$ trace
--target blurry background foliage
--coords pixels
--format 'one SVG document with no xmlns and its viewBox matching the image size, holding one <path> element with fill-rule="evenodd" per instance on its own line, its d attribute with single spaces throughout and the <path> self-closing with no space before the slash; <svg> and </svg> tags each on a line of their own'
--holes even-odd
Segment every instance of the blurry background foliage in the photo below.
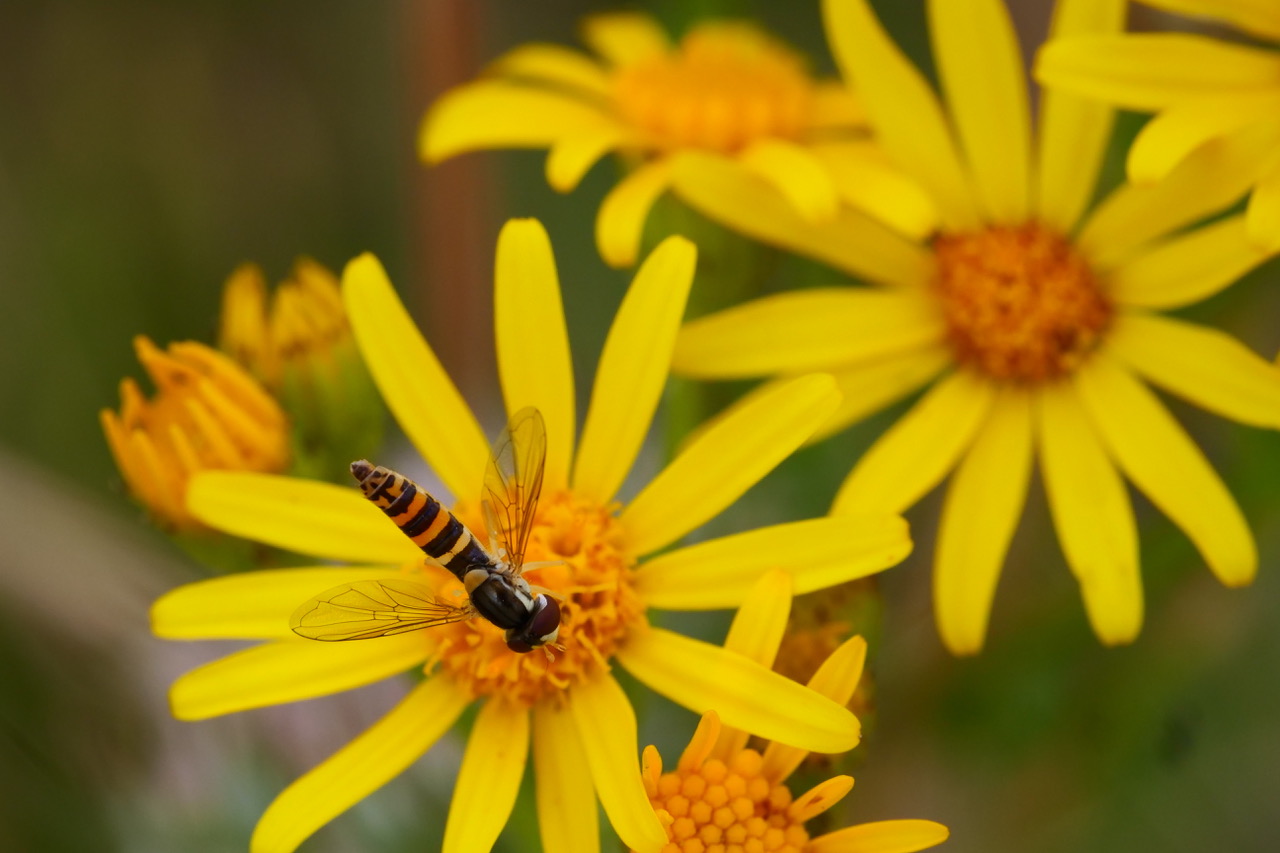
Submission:
<svg viewBox="0 0 1280 853">
<path fill-rule="evenodd" d="M 154 595 L 205 572 L 153 530 L 124 494 L 98 427 L 97 409 L 115 405 L 119 378 L 139 374 L 130 338 L 214 340 L 221 284 L 239 262 L 256 260 L 274 282 L 304 253 L 335 269 L 364 249 L 377 253 L 457 382 L 495 431 L 499 413 L 489 312 L 496 231 L 508 216 L 537 216 L 548 226 L 558 258 L 582 394 L 629 274 L 608 271 L 592 247 L 592 218 L 617 166 L 603 163 L 568 197 L 547 188 L 539 153 L 472 154 L 429 171 L 414 159 L 415 128 L 429 100 L 508 48 L 533 39 L 572 44 L 581 15 L 617 7 L 580 0 L 427 0 L 399 2 L 6 0 L 0 6 L 0 571 L 0 850 L 243 851 L 252 826 L 275 792 L 377 718 L 405 685 L 381 684 L 347 695 L 189 725 L 168 720 L 164 689 L 176 675 L 226 648 L 151 639 L 145 609 Z M 1263 568 L 1252 590 L 1222 589 L 1181 535 L 1137 496 L 1148 607 L 1145 630 L 1134 646 L 1107 651 L 1092 637 L 1036 487 L 1003 577 L 986 652 L 976 660 L 955 661 L 942 652 L 931 621 L 928 562 L 917 556 L 883 576 L 883 629 L 871 650 L 877 723 L 859 753 L 849 819 L 932 818 L 952 827 L 947 851 L 1268 851 L 1280 831 L 1274 791 L 1280 759 L 1280 442 L 1275 435 L 1232 425 L 1173 404 L 1234 490 L 1258 536 Z M 303 845 L 308 851 L 437 849 L 462 740 L 445 740 L 424 761 Z M 720 530 L 822 513 L 852 460 L 903 406 L 792 458 L 715 525 Z M 715 305 L 715 281 L 740 280 L 748 263 L 769 271 L 761 290 L 834 282 L 840 276 L 697 224 L 706 262 L 694 299 Z M 1193 311 L 1270 356 L 1280 345 L 1280 266 L 1273 263 Z M 830 72 L 816 3 L 654 1 L 647 6 L 677 30 L 704 14 L 754 15 Z M 650 696 L 641 708 L 641 741 L 676 754 L 694 728 L 693 716 Z M 880 15 L 914 60 L 929 69 L 922 0 L 880 0 Z M 534 850 L 537 836 L 528 789 L 498 849 Z M 1050 0 L 1016 0 L 1012 4 L 1027 47 L 1043 38 Z M 930 554 L 937 496 L 910 512 L 920 554 Z M 1142 119 L 1122 118 L 1108 176 L 1116 181 L 1123 149 Z M 650 236 L 691 215 L 664 203 Z M 412 471 L 418 463 L 398 438 L 382 453 Z M 1169 27 L 1175 22 L 1135 7 L 1135 27 Z M 727 618 L 711 626 L 689 619 L 702 635 L 719 641 Z"/>
</svg>

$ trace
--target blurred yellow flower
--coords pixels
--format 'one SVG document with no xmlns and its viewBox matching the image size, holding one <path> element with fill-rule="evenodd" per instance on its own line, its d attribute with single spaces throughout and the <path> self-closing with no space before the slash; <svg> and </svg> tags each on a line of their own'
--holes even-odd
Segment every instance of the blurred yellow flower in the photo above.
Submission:
<svg viewBox="0 0 1280 853">
<path fill-rule="evenodd" d="M 1058 538 L 1082 591 L 1093 630 L 1105 644 L 1128 643 L 1139 633 L 1143 610 L 1136 523 L 1122 473 L 1189 535 L 1218 579 L 1231 587 L 1248 584 L 1257 570 L 1257 551 L 1244 517 L 1210 463 L 1143 380 L 1226 417 L 1262 427 L 1280 427 L 1280 372 L 1227 334 L 1154 312 L 1192 304 L 1223 289 L 1270 254 L 1248 240 L 1243 215 L 1186 229 L 1240 197 L 1251 179 L 1250 139 L 1221 140 L 1201 148 L 1155 186 L 1121 186 L 1087 212 L 1112 124 L 1111 108 L 1059 91 L 1044 92 L 1035 135 L 1015 31 L 1000 0 L 931 0 L 927 7 L 946 106 L 886 34 L 865 0 L 824 0 L 825 26 L 837 61 L 864 98 L 869 118 L 891 158 L 932 192 L 944 224 L 932 241 L 917 242 L 852 211 L 819 228 L 791 216 L 770 186 L 707 161 L 680 165 L 675 178 L 683 196 L 709 217 L 766 241 L 812 255 L 877 286 L 821 288 L 775 295 L 690 322 L 680 333 L 672 370 L 699 378 L 740 378 L 830 370 L 844 393 L 844 403 L 819 434 L 827 435 L 932 383 L 918 403 L 871 447 L 841 486 L 832 512 L 903 511 L 955 470 L 944 506 L 935 557 L 934 600 L 939 632 L 954 654 L 973 654 L 982 648 L 1000 570 L 1023 505 L 1034 456 L 1039 458 Z M 1062 0 L 1055 9 L 1054 36 L 1116 31 L 1123 21 L 1124 0 Z"/>
<path fill-rule="evenodd" d="M 808 751 L 774 741 L 761 751 L 747 747 L 747 733 L 722 725 L 717 712 L 707 711 L 674 769 L 664 773 L 661 756 L 652 744 L 645 749 L 642 761 L 645 790 L 670 839 L 661 853 L 872 853 L 911 853 L 940 844 L 950 836 L 946 826 L 927 820 L 892 820 L 850 826 L 811 839 L 804 824 L 837 804 L 854 786 L 850 775 L 834 776 L 796 798 L 784 782 L 804 762 Z M 790 601 L 790 577 L 777 570 L 762 578 L 743 603 L 724 646 L 768 666 L 778 648 Z M 866 654 L 866 641 L 856 635 L 835 648 L 809 680 L 809 686 L 840 704 L 849 703 L 861 676 Z"/>
<path fill-rule="evenodd" d="M 266 391 L 228 357 L 197 342 L 174 342 L 164 352 L 143 335 L 134 339 L 136 355 L 155 386 L 155 393 L 149 400 L 132 377 L 120 383 L 121 412 L 104 409 L 99 415 L 112 455 L 130 492 L 149 509 L 157 521 L 172 530 L 190 532 L 204 528 L 187 509 L 185 494 L 189 479 L 198 472 L 218 469 L 275 473 L 284 470 L 288 462 L 288 426 L 284 413 Z"/>
<path fill-rule="evenodd" d="M 1256 0 L 1141 0 L 1144 4 L 1172 12 L 1206 18 L 1241 29 L 1249 44 L 1234 43 L 1207 35 L 1183 33 L 1091 34 L 1054 39 L 1037 56 L 1036 75 L 1040 83 L 1136 111 L 1157 114 L 1140 132 L 1128 154 L 1127 168 L 1130 179 L 1141 184 L 1161 180 L 1194 152 L 1209 142 L 1237 136 L 1249 143 L 1247 154 L 1252 162 L 1255 185 L 1245 219 L 1251 238 L 1268 249 L 1280 249 L 1280 4 Z"/>
<path fill-rule="evenodd" d="M 495 300 L 497 355 L 506 409 L 514 412 L 533 405 L 544 415 L 548 439 L 544 489 L 526 559 L 564 562 L 528 571 L 531 581 L 562 597 L 561 650 L 555 657 L 513 654 L 497 628 L 481 619 L 362 642 L 312 642 L 289 633 L 289 615 L 303 602 L 341 583 L 413 573 L 448 594 L 457 582 L 424 565 L 420 550 L 358 490 L 292 478 L 223 474 L 203 475 L 191 487 L 192 510 L 211 527 L 297 552 L 354 564 L 253 573 L 189 585 L 165 595 L 153 608 L 153 629 L 164 638 L 253 638 L 267 641 L 182 676 L 170 691 L 174 715 L 188 720 L 333 693 L 423 666 L 428 676 L 396 708 L 359 738 L 286 789 L 268 809 L 253 836 L 254 853 L 283 853 L 409 765 L 447 731 L 470 702 L 485 699 L 465 752 L 445 832 L 445 851 L 490 849 L 513 805 L 532 743 L 544 850 L 597 851 L 596 798 L 624 842 L 638 850 L 657 850 L 666 838 L 648 803 L 636 763 L 638 747 L 634 713 L 609 667 L 615 661 L 656 691 L 699 712 L 714 707 L 732 725 L 803 748 L 842 752 L 859 740 L 858 719 L 841 705 L 734 653 L 648 624 L 646 607 L 692 610 L 736 607 L 757 578 L 777 564 L 795 565 L 797 590 L 812 590 L 876 572 L 901 560 L 911 548 L 904 521 L 888 513 L 868 514 L 854 525 L 827 518 L 783 524 L 663 551 L 728 506 L 801 444 L 839 402 L 830 376 L 801 376 L 694 442 L 620 509 L 614 498 L 637 455 L 666 382 L 671 352 L 694 272 L 695 248 L 683 238 L 668 238 L 641 265 L 606 339 L 581 437 L 575 442 L 575 395 L 569 346 L 551 243 L 536 220 L 515 220 L 503 229 L 497 250 Z M 405 432 L 457 500 L 457 512 L 475 526 L 489 444 L 471 411 L 410 319 L 377 260 L 366 254 L 347 265 L 341 289 L 355 335 L 372 375 Z"/>
<path fill-rule="evenodd" d="M 801 57 L 751 23 L 734 21 L 707 22 L 694 27 L 674 46 L 655 20 L 637 12 L 593 16 L 584 22 L 584 39 L 600 59 L 551 44 L 531 44 L 515 49 L 494 62 L 483 79 L 451 90 L 432 107 L 423 122 L 419 145 L 421 157 L 432 164 L 466 151 L 495 148 L 548 148 L 547 181 L 558 191 L 569 192 L 601 157 L 615 150 L 632 156 L 635 167 L 605 198 L 596 221 L 596 240 L 603 258 L 614 267 L 635 263 L 646 218 L 655 200 L 668 188 L 673 165 L 683 151 L 699 151 L 769 182 L 785 196 L 785 204 L 805 221 L 828 221 L 844 203 L 863 208 L 916 233 L 926 233 L 934 222 L 934 211 L 923 192 L 890 166 L 867 139 L 863 111 L 854 96 L 839 83 L 813 79 Z"/>
</svg>

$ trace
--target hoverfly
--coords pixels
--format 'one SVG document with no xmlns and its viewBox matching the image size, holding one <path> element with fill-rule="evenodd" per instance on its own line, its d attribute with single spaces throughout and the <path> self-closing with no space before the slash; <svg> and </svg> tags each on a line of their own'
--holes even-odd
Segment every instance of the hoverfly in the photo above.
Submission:
<svg viewBox="0 0 1280 853">
<path fill-rule="evenodd" d="M 399 634 L 481 616 L 505 631 L 507 647 L 523 654 L 556 642 L 561 613 L 557 600 L 544 593 L 534 594 L 523 575 L 523 559 L 541 490 L 546 454 L 546 436 L 543 418 L 537 409 L 529 406 L 514 414 L 495 444 L 485 473 L 482 505 L 490 537 L 490 550 L 483 547 L 471 531 L 438 501 L 403 475 L 361 459 L 350 466 L 364 496 L 378 506 L 431 560 L 451 572 L 463 583 L 469 599 L 464 605 L 437 598 L 428 584 L 405 578 L 352 582 L 328 590 L 300 606 L 291 617 L 291 629 L 302 637 L 326 641 L 360 640 Z"/>
</svg>

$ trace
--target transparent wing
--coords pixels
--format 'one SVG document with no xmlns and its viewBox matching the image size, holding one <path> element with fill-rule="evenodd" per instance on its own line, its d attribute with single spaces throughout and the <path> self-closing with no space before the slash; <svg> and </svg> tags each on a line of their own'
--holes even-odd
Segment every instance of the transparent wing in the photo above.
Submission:
<svg viewBox="0 0 1280 853">
<path fill-rule="evenodd" d="M 430 586 L 401 578 L 373 581 L 359 581 L 332 588 L 305 603 L 295 611 L 290 620 L 291 630 L 305 638 L 326 641 L 339 641 L 369 639 L 399 634 L 471 618 L 476 612 L 469 602 L 455 604 L 435 597 Z"/>
<path fill-rule="evenodd" d="M 484 483 L 484 512 L 492 535 L 497 537 L 496 546 L 506 552 L 504 558 L 514 575 L 519 575 L 543 482 L 547 443 L 544 419 L 535 407 L 526 407 L 512 416 L 494 446 Z"/>
</svg>

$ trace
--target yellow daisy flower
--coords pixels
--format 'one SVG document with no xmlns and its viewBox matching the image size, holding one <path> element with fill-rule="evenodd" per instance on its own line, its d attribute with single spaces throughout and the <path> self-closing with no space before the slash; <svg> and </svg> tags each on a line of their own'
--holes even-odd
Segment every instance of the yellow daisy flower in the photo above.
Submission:
<svg viewBox="0 0 1280 853">
<path fill-rule="evenodd" d="M 497 148 L 548 148 L 547 181 L 560 192 L 571 191 L 595 162 L 613 150 L 628 155 L 636 166 L 605 198 L 596 221 L 596 242 L 605 261 L 617 267 L 635 263 L 646 218 L 654 202 L 670 185 L 672 166 L 684 151 L 699 151 L 767 181 L 782 193 L 789 208 L 808 222 L 828 221 L 844 203 L 859 207 L 915 233 L 925 234 L 935 222 L 935 212 L 923 192 L 889 165 L 867 138 L 862 110 L 855 98 L 839 83 L 814 80 L 801 57 L 750 23 L 718 21 L 696 25 L 675 46 L 653 18 L 639 13 L 595 15 L 585 21 L 582 35 L 599 59 L 552 44 L 528 44 L 495 60 L 483 79 L 451 90 L 432 107 L 422 124 L 419 147 L 422 158 L 432 164 L 466 151 Z"/>
<path fill-rule="evenodd" d="M 653 745 L 646 747 L 642 761 L 645 790 L 669 837 L 662 853 L 907 853 L 935 846 L 949 838 L 947 827 L 929 820 L 892 820 L 849 826 L 811 839 L 804 824 L 839 803 L 855 784 L 848 774 L 830 778 L 796 798 L 784 782 L 807 759 L 807 751 L 774 741 L 761 750 L 747 747 L 748 733 L 723 725 L 716 711 L 707 711 L 675 768 L 664 773 L 661 756 Z M 768 665 L 779 648 L 788 615 L 792 579 L 778 570 L 762 578 L 739 609 L 724 646 Z M 833 650 L 809 681 L 809 687 L 845 705 L 854 695 L 865 662 L 866 642 L 855 635 Z"/>
<path fill-rule="evenodd" d="M 1018 42 L 1006 9 L 999 0 L 931 0 L 927 7 L 945 104 L 887 36 L 865 0 L 824 0 L 825 26 L 838 63 L 859 88 L 878 137 L 896 162 L 930 189 L 943 218 L 942 231 L 928 242 L 915 241 L 853 212 L 815 228 L 788 214 L 770 187 L 705 162 L 676 174 L 682 194 L 706 215 L 759 238 L 812 255 L 875 284 L 871 287 L 831 287 L 776 295 L 693 321 L 681 331 L 672 370 L 695 378 L 738 378 L 830 370 L 844 393 L 844 404 L 821 432 L 827 435 L 924 386 L 933 386 L 860 460 L 839 490 L 832 512 L 903 511 L 955 470 L 944 505 L 935 558 L 934 601 L 940 636 L 955 654 L 975 654 L 983 644 L 1000 569 L 1023 505 L 1033 460 L 1038 454 L 1059 542 L 1080 585 L 1093 630 L 1105 644 L 1129 643 L 1141 629 L 1142 601 L 1136 524 L 1121 473 L 1188 534 L 1221 582 L 1236 587 L 1251 582 L 1258 564 L 1255 545 L 1242 513 L 1205 457 L 1143 380 L 1216 413 L 1256 426 L 1280 427 L 1280 372 L 1225 333 L 1155 313 L 1195 302 L 1219 291 L 1269 255 L 1247 239 L 1243 215 L 1180 231 L 1239 198 L 1252 169 L 1238 139 L 1205 145 L 1155 186 L 1121 186 L 1087 212 L 1110 129 L 1110 108 L 1057 90 L 1042 93 L 1038 132 L 1034 135 Z M 1056 7 L 1053 35 L 1116 31 L 1123 20 L 1123 0 L 1062 0 Z"/>
<path fill-rule="evenodd" d="M 760 575 L 778 564 L 796 567 L 796 588 L 804 592 L 875 572 L 900 561 L 911 548 L 904 521 L 893 514 L 869 514 L 855 526 L 820 518 L 769 527 L 657 553 L 723 510 L 801 444 L 839 402 L 830 376 L 803 376 L 695 441 L 621 508 L 614 497 L 635 460 L 659 400 L 694 269 L 695 249 L 682 237 L 665 240 L 639 269 L 606 340 L 580 439 L 575 441 L 575 397 L 570 354 L 551 243 L 536 220 L 516 220 L 503 228 L 496 259 L 495 323 L 501 383 L 508 412 L 535 405 L 546 421 L 546 480 L 525 559 L 560 563 L 528 571 L 531 581 L 562 598 L 561 651 L 553 658 L 508 650 L 502 631 L 481 619 L 362 642 L 312 642 L 289 633 L 289 615 L 306 601 L 338 584 L 411 573 L 447 597 L 459 591 L 456 579 L 424 565 L 420 550 L 359 490 L 292 478 L 222 474 L 200 476 L 190 488 L 190 506 L 203 521 L 224 531 L 346 565 L 261 572 L 188 585 L 165 596 L 153 607 L 153 630 L 166 638 L 241 638 L 267 641 L 184 675 L 170 691 L 174 715 L 187 720 L 333 693 L 422 666 L 428 677 L 379 723 L 285 790 L 268 809 L 252 837 L 254 853 L 283 853 L 408 766 L 448 730 L 469 703 L 485 699 L 468 743 L 445 831 L 444 850 L 489 850 L 514 803 L 529 746 L 533 746 L 542 839 L 546 851 L 596 851 L 596 797 L 622 840 L 637 850 L 656 850 L 666 841 L 640 782 L 635 714 L 609 668 L 614 661 L 657 691 L 699 712 L 715 707 L 731 725 L 803 748 L 842 752 L 858 742 L 858 721 L 847 709 L 747 658 L 649 624 L 646 607 L 692 610 L 735 607 Z M 415 327 L 376 259 L 367 254 L 349 263 L 343 277 L 343 296 L 359 347 L 386 401 L 405 432 L 458 503 L 455 510 L 473 530 L 485 530 L 478 510 L 489 445 L 474 416 Z"/>
<path fill-rule="evenodd" d="M 1262 44 L 1238 44 L 1210 36 L 1186 33 L 1092 34 L 1056 39 L 1045 46 L 1037 57 L 1036 74 L 1041 83 L 1132 110 L 1157 114 L 1140 132 L 1128 154 L 1127 168 L 1130 179 L 1139 183 L 1160 180 L 1207 142 L 1233 137 L 1244 139 L 1253 162 L 1255 184 L 1245 218 L 1252 238 L 1270 249 L 1280 249 L 1280 4 L 1256 0 L 1141 0 L 1144 4 L 1172 12 L 1202 17 L 1240 28 L 1246 37 Z"/>
</svg>

